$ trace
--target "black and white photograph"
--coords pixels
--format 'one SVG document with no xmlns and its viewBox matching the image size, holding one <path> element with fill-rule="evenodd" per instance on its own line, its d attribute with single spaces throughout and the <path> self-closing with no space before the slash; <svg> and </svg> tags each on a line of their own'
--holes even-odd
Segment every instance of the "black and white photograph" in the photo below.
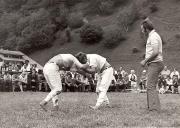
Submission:
<svg viewBox="0 0 180 128">
<path fill-rule="evenodd" d="M 0 128 L 160 128 L 180 128 L 180 0 L 0 0 Z"/>
</svg>

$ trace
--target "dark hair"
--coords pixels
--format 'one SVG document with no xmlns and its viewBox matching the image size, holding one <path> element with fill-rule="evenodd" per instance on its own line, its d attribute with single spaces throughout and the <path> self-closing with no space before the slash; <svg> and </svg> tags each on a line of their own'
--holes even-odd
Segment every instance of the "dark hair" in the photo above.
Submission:
<svg viewBox="0 0 180 128">
<path fill-rule="evenodd" d="M 143 28 L 146 30 L 146 29 L 150 30 L 150 31 L 154 29 L 154 27 L 151 21 L 149 20 L 144 20 L 142 23 Z"/>
<path fill-rule="evenodd" d="M 25 63 L 29 63 L 29 60 L 25 60 Z"/>
<path fill-rule="evenodd" d="M 75 56 L 79 61 L 79 62 L 83 63 L 83 60 L 85 56 L 86 58 L 86 54 L 82 52 L 80 52 L 75 55 Z"/>
<path fill-rule="evenodd" d="M 147 16 L 147 18 L 143 20 L 142 24 L 141 24 L 146 31 L 147 29 L 151 31 L 155 28 L 154 27 L 152 22 Z"/>
</svg>

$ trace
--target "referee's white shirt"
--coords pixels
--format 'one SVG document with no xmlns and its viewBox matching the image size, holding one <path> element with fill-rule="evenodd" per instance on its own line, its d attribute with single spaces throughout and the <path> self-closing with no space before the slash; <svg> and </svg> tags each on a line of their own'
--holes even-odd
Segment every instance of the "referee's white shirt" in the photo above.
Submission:
<svg viewBox="0 0 180 128">
<path fill-rule="evenodd" d="M 158 33 L 154 30 L 152 30 L 149 34 L 146 45 L 146 53 L 145 58 L 148 58 L 152 55 L 153 51 L 153 46 L 159 47 L 158 48 L 159 52 L 157 57 L 152 61 L 150 62 L 158 62 L 163 61 L 162 50 L 162 42 L 161 38 Z"/>
</svg>

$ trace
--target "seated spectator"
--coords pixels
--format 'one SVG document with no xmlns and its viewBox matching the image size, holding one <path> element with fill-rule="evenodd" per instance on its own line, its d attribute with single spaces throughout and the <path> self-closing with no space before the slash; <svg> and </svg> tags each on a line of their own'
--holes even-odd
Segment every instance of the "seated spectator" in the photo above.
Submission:
<svg viewBox="0 0 180 128">
<path fill-rule="evenodd" d="M 177 77 L 178 80 L 180 77 L 179 76 L 179 72 L 174 68 L 173 72 L 170 74 L 170 77 L 173 79 Z"/>
<path fill-rule="evenodd" d="M 116 91 L 117 90 L 116 87 L 116 80 L 114 76 L 113 79 L 114 80 L 112 80 L 109 88 L 108 91 Z"/>
<path fill-rule="evenodd" d="M 137 87 L 137 76 L 135 75 L 135 71 L 133 70 L 131 70 L 131 73 L 129 75 L 129 80 L 131 87 L 131 88 L 133 92 L 136 92 L 138 88 Z"/>
<path fill-rule="evenodd" d="M 74 83 L 73 81 L 71 72 L 67 72 L 66 74 L 65 81 L 66 89 L 71 92 L 74 92 L 75 91 L 74 86 L 73 82 Z"/>
<path fill-rule="evenodd" d="M 166 85 L 166 81 L 162 75 L 159 75 L 158 84 L 157 88 L 158 92 L 161 88 L 162 91 L 162 87 L 165 91 Z"/>
<path fill-rule="evenodd" d="M 178 86 L 177 91 L 180 95 L 180 78 L 178 81 Z"/>
<path fill-rule="evenodd" d="M 75 76 L 75 84 L 77 85 L 78 89 L 80 92 L 84 92 L 85 90 L 85 84 L 83 82 L 83 76 L 80 74 L 76 73 Z"/>
<path fill-rule="evenodd" d="M 26 72 L 22 72 L 19 76 L 19 83 L 20 85 L 18 86 L 23 86 L 21 87 L 26 86 L 24 88 L 28 89 L 27 88 L 28 80 L 28 76 Z"/>
<path fill-rule="evenodd" d="M 2 73 L 0 73 L 0 91 L 4 91 L 4 85 L 3 87 L 4 83 L 4 77 Z"/>
<path fill-rule="evenodd" d="M 166 89 L 165 87 L 166 92 L 171 91 L 172 93 L 173 81 L 172 79 L 169 75 L 166 80 Z"/>
<path fill-rule="evenodd" d="M 32 69 L 32 72 L 30 74 L 30 90 L 36 91 L 37 89 L 38 78 L 36 77 L 38 77 L 35 69 Z"/>
<path fill-rule="evenodd" d="M 3 84 L 5 91 L 9 91 L 12 90 L 11 83 L 12 85 L 11 80 L 11 76 L 8 72 L 4 72 L 3 76 L 4 74 L 4 86 Z"/>
<path fill-rule="evenodd" d="M 12 69 L 13 72 L 18 72 L 19 70 L 18 65 L 17 64 L 13 64 Z"/>
<path fill-rule="evenodd" d="M 41 91 L 42 91 L 43 88 L 45 92 L 48 91 L 48 87 L 49 87 L 44 77 L 43 72 L 42 70 L 38 70 L 37 77 L 38 84 L 37 82 L 38 86 L 38 90 Z"/>
<path fill-rule="evenodd" d="M 139 82 L 140 88 L 141 90 L 145 90 L 146 89 L 146 85 L 147 77 L 146 70 L 143 70 L 141 75 L 140 78 L 140 84 Z"/>
<path fill-rule="evenodd" d="M 94 78 L 93 77 L 89 79 L 89 82 L 91 89 L 90 88 L 91 92 L 95 92 L 96 88 L 96 85 L 94 81 Z"/>
<path fill-rule="evenodd" d="M 167 67 L 166 65 L 163 70 L 161 72 L 162 78 L 163 76 L 165 80 L 166 78 L 167 80 L 168 76 L 170 76 L 170 71 Z"/>
<path fill-rule="evenodd" d="M 114 76 L 117 82 L 118 77 L 118 73 L 114 68 Z"/>
<path fill-rule="evenodd" d="M 94 81 L 95 87 L 97 84 L 97 80 L 98 82 L 99 77 L 98 73 L 95 73 L 94 77 Z"/>
<path fill-rule="evenodd" d="M 84 88 L 85 93 L 86 92 L 90 90 L 90 86 L 88 78 L 86 76 L 82 76 L 81 83 L 82 81 L 82 85 Z"/>
<path fill-rule="evenodd" d="M 123 67 L 120 67 L 118 71 L 117 70 L 119 77 L 124 77 L 125 70 L 124 72 Z"/>
<path fill-rule="evenodd" d="M 118 91 L 120 91 L 125 88 L 123 87 L 124 85 L 124 81 L 122 77 L 118 77 L 117 81 L 116 82 L 116 90 Z"/>
<path fill-rule="evenodd" d="M 178 89 L 180 85 L 178 84 L 180 84 L 179 81 L 178 77 L 176 75 L 173 80 L 172 91 L 172 93 L 174 93 L 178 92 Z"/>
<path fill-rule="evenodd" d="M 125 90 L 130 88 L 130 86 L 129 77 L 127 72 L 125 72 L 124 75 L 123 79 L 124 87 L 125 87 L 124 90 L 125 92 Z"/>
<path fill-rule="evenodd" d="M 13 74 L 12 77 L 12 84 L 13 92 L 14 92 L 16 87 L 19 86 L 21 92 L 23 92 L 23 88 L 21 83 L 19 81 L 19 74 Z"/>
<path fill-rule="evenodd" d="M 37 68 L 37 64 L 33 64 L 31 68 L 31 70 L 35 70 L 37 73 L 39 69 Z"/>
</svg>

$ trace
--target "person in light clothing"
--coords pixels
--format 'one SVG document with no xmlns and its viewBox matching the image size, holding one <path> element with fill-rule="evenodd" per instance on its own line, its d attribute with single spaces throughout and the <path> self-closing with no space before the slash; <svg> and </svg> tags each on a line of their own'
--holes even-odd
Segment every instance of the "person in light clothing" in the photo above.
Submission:
<svg viewBox="0 0 180 128">
<path fill-rule="evenodd" d="M 85 69 L 86 72 L 92 74 L 98 73 L 98 78 L 97 82 L 96 91 L 98 95 L 97 101 L 95 106 L 90 106 L 90 108 L 94 109 L 98 109 L 102 104 L 103 103 L 104 103 L 109 106 L 109 100 L 106 94 L 110 85 L 112 80 L 113 80 L 113 69 L 109 63 L 107 62 L 106 58 L 103 57 L 97 54 L 86 54 L 82 52 L 80 52 L 76 54 L 77 59 L 83 64 L 87 63 L 87 62 L 89 63 L 89 67 Z"/>
<path fill-rule="evenodd" d="M 163 69 L 164 68 L 162 50 L 162 42 L 161 38 L 157 32 L 155 30 L 151 21 L 147 18 L 142 22 L 141 27 L 142 32 L 147 36 L 148 36 L 147 40 L 146 47 L 145 59 L 141 61 L 141 65 L 143 66 L 147 65 L 148 66 L 147 81 L 147 100 L 148 110 L 151 111 L 160 111 L 161 108 L 159 99 L 158 92 L 156 89 L 156 88 L 158 81 L 158 77 L 160 73 Z"/>
<path fill-rule="evenodd" d="M 131 85 L 132 91 L 136 92 L 137 90 L 137 77 L 135 73 L 135 70 L 131 70 L 131 72 L 128 77 L 129 77 L 129 81 Z"/>
<path fill-rule="evenodd" d="M 174 68 L 175 69 L 171 72 L 170 76 L 174 81 L 175 78 L 179 79 L 180 77 L 179 72 Z"/>
<path fill-rule="evenodd" d="M 56 111 L 59 107 L 58 106 L 58 95 L 61 93 L 62 89 L 62 85 L 61 81 L 60 70 L 71 71 L 75 71 L 82 70 L 82 69 L 87 67 L 89 65 L 87 64 L 82 65 L 73 55 L 69 54 L 58 54 L 49 60 L 45 65 L 43 69 L 44 76 L 51 90 L 51 91 L 46 97 L 42 102 L 41 100 L 40 106 L 46 111 L 47 111 L 46 107 L 45 107 L 48 102 L 52 99 L 53 103 L 53 105 Z"/>
</svg>

